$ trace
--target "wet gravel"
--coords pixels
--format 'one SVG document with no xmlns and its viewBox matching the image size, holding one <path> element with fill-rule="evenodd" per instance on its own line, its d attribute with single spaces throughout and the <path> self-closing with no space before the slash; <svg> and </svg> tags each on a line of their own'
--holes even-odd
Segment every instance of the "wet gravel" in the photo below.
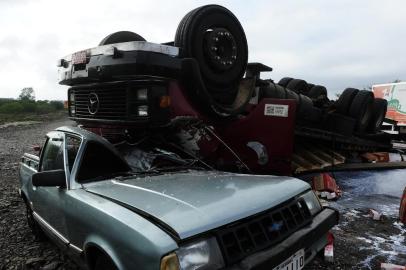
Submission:
<svg viewBox="0 0 406 270">
<path fill-rule="evenodd" d="M 40 241 L 33 236 L 26 222 L 24 204 L 18 195 L 18 163 L 21 156 L 24 152 L 32 152 L 31 146 L 35 144 L 43 144 L 45 132 L 60 126 L 74 123 L 65 119 L 55 121 L 32 125 L 0 128 L 0 270 L 11 269 L 45 269 L 49 270 L 58 269 L 72 270 L 77 268 L 75 264 L 61 252 L 58 248 L 48 241 Z M 335 258 L 335 263 L 327 263 L 322 258 L 318 258 L 305 268 L 308 269 L 380 269 L 380 262 L 389 262 L 406 265 L 406 227 L 399 223 L 395 212 L 390 210 L 382 221 L 375 221 L 368 217 L 368 208 L 361 204 L 345 204 L 340 206 L 339 202 L 333 206 L 339 207 L 341 214 L 340 224 L 333 229 L 335 240 L 334 252 Z"/>
</svg>

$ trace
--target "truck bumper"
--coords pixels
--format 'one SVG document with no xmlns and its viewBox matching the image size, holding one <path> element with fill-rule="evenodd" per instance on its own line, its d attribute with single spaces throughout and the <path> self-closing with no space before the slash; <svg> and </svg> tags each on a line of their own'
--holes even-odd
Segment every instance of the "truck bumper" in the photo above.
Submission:
<svg viewBox="0 0 406 270">
<path fill-rule="evenodd" d="M 232 270 L 253 269 L 260 270 L 264 269 L 269 270 L 277 266 L 296 252 L 301 249 L 305 249 L 305 264 L 309 263 L 319 251 L 323 249 L 327 243 L 327 233 L 334 225 L 338 224 L 339 214 L 337 210 L 326 208 L 313 218 L 313 220 L 311 224 L 297 231 L 280 243 L 266 250 L 254 254 L 244 259 L 240 262 L 226 269 Z"/>
</svg>

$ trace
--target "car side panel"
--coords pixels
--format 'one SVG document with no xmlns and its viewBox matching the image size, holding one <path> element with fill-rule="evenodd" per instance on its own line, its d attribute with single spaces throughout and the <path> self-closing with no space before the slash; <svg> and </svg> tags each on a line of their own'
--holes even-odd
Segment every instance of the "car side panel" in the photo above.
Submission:
<svg viewBox="0 0 406 270">
<path fill-rule="evenodd" d="M 177 248 L 176 242 L 166 233 L 157 226 L 135 213 L 115 203 L 81 189 L 67 191 L 66 202 L 66 221 L 68 232 L 68 237 L 71 243 L 77 247 L 86 251 L 87 247 L 94 245 L 100 247 L 110 256 L 120 269 L 159 269 L 161 257 Z"/>
</svg>

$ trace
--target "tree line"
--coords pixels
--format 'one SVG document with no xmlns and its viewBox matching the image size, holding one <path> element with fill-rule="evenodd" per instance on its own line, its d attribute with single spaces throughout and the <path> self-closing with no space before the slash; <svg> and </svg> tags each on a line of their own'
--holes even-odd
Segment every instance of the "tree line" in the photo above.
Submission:
<svg viewBox="0 0 406 270">
<path fill-rule="evenodd" d="M 49 113 L 57 111 L 64 109 L 63 101 L 35 100 L 35 92 L 32 87 L 28 87 L 22 89 L 17 99 L 0 99 L 0 113 L 7 114 L 35 113 L 40 114 Z"/>
</svg>

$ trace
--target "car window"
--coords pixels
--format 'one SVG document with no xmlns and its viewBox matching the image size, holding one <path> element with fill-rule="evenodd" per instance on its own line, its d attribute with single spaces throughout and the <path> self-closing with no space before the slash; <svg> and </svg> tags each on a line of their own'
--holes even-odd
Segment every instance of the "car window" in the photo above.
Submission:
<svg viewBox="0 0 406 270">
<path fill-rule="evenodd" d="M 124 161 L 104 145 L 97 142 L 91 141 L 87 143 L 80 166 L 77 177 L 77 182 L 88 182 L 94 180 L 102 179 L 116 173 L 125 172 L 129 171 L 130 169 L 127 163 Z"/>
<path fill-rule="evenodd" d="M 41 166 L 41 171 L 47 171 L 51 170 L 64 169 L 63 162 L 63 140 L 59 138 L 49 138 L 47 142 L 43 151 Z"/>
<path fill-rule="evenodd" d="M 66 141 L 67 153 L 68 161 L 69 171 L 73 171 L 72 170 L 79 148 L 81 143 L 81 139 L 77 137 L 69 135 L 66 136 Z"/>
</svg>

